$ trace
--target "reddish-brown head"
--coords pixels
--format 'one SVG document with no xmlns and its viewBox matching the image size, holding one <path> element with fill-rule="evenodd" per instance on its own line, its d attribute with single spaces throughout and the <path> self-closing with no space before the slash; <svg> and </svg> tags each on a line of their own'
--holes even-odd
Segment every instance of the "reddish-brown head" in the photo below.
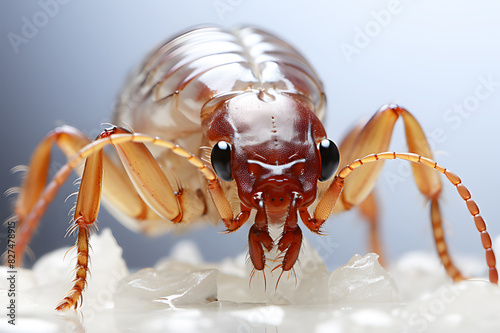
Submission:
<svg viewBox="0 0 500 333">
<path fill-rule="evenodd" d="M 212 156 L 212 166 L 221 179 L 229 181 L 234 179 L 237 184 L 239 197 L 243 205 L 250 208 L 265 210 L 268 222 L 275 223 L 283 222 L 292 209 L 309 206 L 316 198 L 318 180 L 326 180 L 332 176 L 338 165 L 338 149 L 331 141 L 326 139 L 326 133 L 320 121 L 312 111 L 308 100 L 300 96 L 281 93 L 270 94 L 256 91 L 251 91 L 231 98 L 220 104 L 204 122 L 206 137 L 213 143 Z"/>
</svg>

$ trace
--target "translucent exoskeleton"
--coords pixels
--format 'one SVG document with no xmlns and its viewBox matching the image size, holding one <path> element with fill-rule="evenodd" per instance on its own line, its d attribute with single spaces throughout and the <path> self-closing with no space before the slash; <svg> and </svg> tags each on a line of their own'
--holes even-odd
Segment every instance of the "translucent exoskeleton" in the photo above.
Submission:
<svg viewBox="0 0 500 333">
<path fill-rule="evenodd" d="M 310 64 L 290 45 L 269 33 L 249 27 L 228 31 L 208 26 L 186 32 L 155 48 L 125 85 L 116 107 L 113 127 L 105 130 L 93 141 L 74 128 L 65 126 L 53 130 L 39 144 L 32 157 L 28 173 L 16 203 L 14 216 L 18 221 L 15 244 L 16 257 L 21 258 L 41 217 L 63 182 L 84 162 L 72 229 L 78 235 L 75 285 L 56 309 L 68 309 L 79 304 L 88 274 L 90 231 L 97 217 L 102 197 L 112 213 L 131 229 L 148 234 L 157 234 L 170 230 L 173 225 L 183 225 L 197 221 L 222 221 L 227 232 L 234 232 L 247 222 L 252 223 L 249 233 L 249 256 L 256 271 L 266 269 L 266 253 L 275 247 L 281 253 L 273 268 L 286 272 L 292 270 L 300 252 L 302 236 L 299 220 L 312 232 L 320 234 L 322 226 L 332 212 L 338 213 L 357 206 L 370 223 L 372 248 L 378 252 L 376 201 L 371 191 L 383 164 L 380 160 L 403 159 L 412 162 L 412 170 L 419 190 L 430 202 L 432 223 L 437 251 L 448 274 L 455 280 L 464 279 L 448 255 L 439 207 L 441 184 L 438 173 L 442 173 L 454 185 L 465 202 L 481 236 L 491 281 L 497 283 L 496 264 L 490 237 L 477 206 L 457 176 L 432 160 L 432 154 L 422 129 L 415 118 L 405 109 L 397 105 L 385 105 L 365 124 L 355 127 L 338 147 L 329 139 L 321 122 L 325 115 L 326 101 L 321 82 Z M 394 125 L 400 117 L 404 121 L 409 153 L 387 152 Z M 68 161 L 46 185 L 51 147 L 54 143 L 67 155 Z M 282 228 L 281 234 L 274 240 L 269 233 L 270 224 Z M 119 157 L 112 159 L 102 148 L 111 144 Z"/>
</svg>

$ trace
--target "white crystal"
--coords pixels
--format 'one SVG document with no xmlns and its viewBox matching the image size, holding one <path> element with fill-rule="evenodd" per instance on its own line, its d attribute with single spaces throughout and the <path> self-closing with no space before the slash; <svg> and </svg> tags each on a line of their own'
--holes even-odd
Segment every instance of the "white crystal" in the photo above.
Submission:
<svg viewBox="0 0 500 333">
<path fill-rule="evenodd" d="M 397 301 L 398 292 L 395 283 L 378 261 L 378 254 L 370 253 L 362 257 L 359 255 L 354 255 L 348 263 L 331 273 L 328 284 L 329 288 L 330 301 L 340 303 L 376 303 L 393 302 Z"/>
<path fill-rule="evenodd" d="M 252 268 L 245 253 L 213 263 L 205 262 L 194 243 L 179 243 L 169 257 L 159 262 L 155 267 L 128 274 L 121 252 L 109 230 L 103 230 L 102 234 L 91 237 L 91 278 L 84 294 L 84 302 L 80 312 L 68 311 L 61 315 L 53 310 L 71 286 L 74 252 L 69 252 L 64 261 L 65 248 L 40 258 L 32 270 L 18 269 L 18 279 L 19 329 L 28 332 L 44 331 L 49 332 L 72 331 L 110 332 L 133 331 L 163 332 L 306 331 L 324 332 L 341 331 L 399 332 L 446 332 L 500 332 L 500 319 L 497 314 L 500 307 L 500 288 L 485 281 L 475 280 L 453 284 L 445 275 L 436 254 L 412 253 L 405 255 L 393 265 L 390 274 L 377 262 L 377 255 L 355 256 L 345 265 L 330 273 L 318 254 L 305 239 L 294 274 L 284 272 L 276 289 L 281 270 L 269 271 L 278 264 L 269 260 L 265 272 L 267 280 L 265 285 L 262 273 L 255 273 L 249 288 L 249 278 Z M 6 267 L 0 267 L 0 303 L 8 304 Z M 0 331 L 9 331 L 6 321 L 0 321 Z M 279 254 L 274 252 L 267 255 L 271 259 Z M 497 237 L 495 244 L 500 245 Z"/>
<path fill-rule="evenodd" d="M 190 270 L 188 266 L 176 265 L 172 265 L 160 271 L 152 268 L 146 268 L 130 275 L 121 280 L 117 288 L 114 296 L 117 309 L 136 310 L 143 310 L 147 309 L 154 310 L 177 307 L 184 305 L 192 305 L 209 303 L 217 300 L 216 270 Z"/>
</svg>

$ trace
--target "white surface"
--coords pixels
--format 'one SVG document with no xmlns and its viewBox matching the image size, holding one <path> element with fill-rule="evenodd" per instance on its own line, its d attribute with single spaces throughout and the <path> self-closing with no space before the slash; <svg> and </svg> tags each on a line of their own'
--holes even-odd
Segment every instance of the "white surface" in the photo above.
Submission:
<svg viewBox="0 0 500 333">
<path fill-rule="evenodd" d="M 277 288 L 275 282 L 278 274 L 267 272 L 267 287 L 264 291 L 262 276 L 256 275 L 249 286 L 249 266 L 245 262 L 245 254 L 216 263 L 206 263 L 193 243 L 182 243 L 175 248 L 171 257 L 162 260 L 153 268 L 145 268 L 129 275 L 121 256 L 121 251 L 109 230 L 92 237 L 92 277 L 85 292 L 83 306 L 77 313 L 70 311 L 60 314 L 53 310 L 70 286 L 72 277 L 70 260 L 72 252 L 62 259 L 67 249 L 55 251 L 40 259 L 32 270 L 18 269 L 18 313 L 16 331 L 4 321 L 0 322 L 1 332 L 85 332 L 113 332 L 135 331 L 144 332 L 289 332 L 427 332 L 499 332 L 500 320 L 497 314 L 500 303 L 500 288 L 483 280 L 471 280 L 452 285 L 434 255 L 419 253 L 408 254 L 388 272 L 378 264 L 377 255 L 355 256 L 344 266 L 330 273 L 315 250 L 306 243 L 300 257 L 300 264 L 296 268 L 297 281 L 284 275 Z M 1 267 L 0 292 L 0 304 L 7 303 L 5 267 Z"/>
</svg>

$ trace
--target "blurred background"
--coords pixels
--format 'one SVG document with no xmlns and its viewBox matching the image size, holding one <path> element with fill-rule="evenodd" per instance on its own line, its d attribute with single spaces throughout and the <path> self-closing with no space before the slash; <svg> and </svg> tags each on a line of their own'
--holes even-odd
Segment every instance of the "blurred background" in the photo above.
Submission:
<svg viewBox="0 0 500 333">
<path fill-rule="evenodd" d="M 328 117 L 326 125 L 330 138 L 338 142 L 353 125 L 368 118 L 383 104 L 396 102 L 408 108 L 418 119 L 429 137 L 438 162 L 460 175 L 478 204 L 493 237 L 500 235 L 498 195 L 498 149 L 500 114 L 500 4 L 495 2 L 408 0 L 305 1 L 247 1 L 243 0 L 179 1 L 96 1 L 41 0 L 37 1 L 0 1 L 0 139 L 0 188 L 2 192 L 21 184 L 20 174 L 10 174 L 10 168 L 28 163 L 35 146 L 46 133 L 58 125 L 67 124 L 78 128 L 93 139 L 103 128 L 102 123 L 110 121 L 115 100 L 127 75 L 157 43 L 191 26 L 209 23 L 229 28 L 247 24 L 256 25 L 274 32 L 296 47 L 309 59 L 323 80 L 328 98 Z M 386 164 L 377 186 L 380 201 L 384 245 L 391 261 L 411 250 L 434 251 L 428 208 L 413 182 L 407 162 L 391 161 Z M 200 228 L 179 236 L 173 234 L 151 238 L 131 232 L 102 209 L 99 216 L 99 228 L 111 227 L 130 267 L 142 267 L 152 265 L 182 239 L 192 239 L 199 244 L 206 260 L 216 260 L 246 251 L 248 227 L 230 235 L 219 234 L 223 226 Z M 303 231 L 332 269 L 343 264 L 355 253 L 366 254 L 366 226 L 355 211 L 331 217 L 326 226 L 327 236 L 321 237 Z M 484 255 L 479 236 L 465 206 L 452 186 L 447 181 L 444 185 L 442 210 L 452 254 L 457 258 L 475 257 L 484 266 Z M 64 199 L 78 188 L 72 184 L 75 175 L 62 189 L 44 217 L 31 245 L 36 257 L 56 248 L 74 244 L 74 237 L 64 237 L 70 219 L 68 213 L 76 198 Z M 391 150 L 406 151 L 402 124 L 397 125 Z M 13 199 L 11 195 L 0 199 L 0 219 L 6 219 L 11 213 Z M 51 176 L 65 162 L 64 156 L 54 148 Z M 0 248 L 5 248 L 6 228 L 1 227 Z"/>
</svg>

